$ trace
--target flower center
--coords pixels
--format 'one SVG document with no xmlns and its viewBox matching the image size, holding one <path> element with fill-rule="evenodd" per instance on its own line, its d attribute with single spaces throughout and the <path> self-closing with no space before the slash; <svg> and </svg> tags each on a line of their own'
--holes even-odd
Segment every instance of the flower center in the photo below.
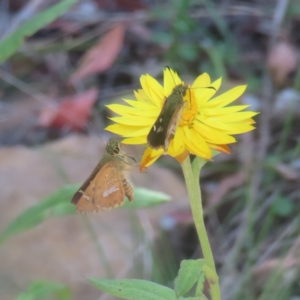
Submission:
<svg viewBox="0 0 300 300">
<path fill-rule="evenodd" d="M 194 96 L 193 92 L 189 89 L 185 98 L 185 102 L 186 102 L 183 107 L 183 111 L 182 111 L 180 120 L 179 121 L 179 126 L 183 126 L 190 125 L 192 124 L 198 112 L 198 107 L 196 99 Z"/>
</svg>

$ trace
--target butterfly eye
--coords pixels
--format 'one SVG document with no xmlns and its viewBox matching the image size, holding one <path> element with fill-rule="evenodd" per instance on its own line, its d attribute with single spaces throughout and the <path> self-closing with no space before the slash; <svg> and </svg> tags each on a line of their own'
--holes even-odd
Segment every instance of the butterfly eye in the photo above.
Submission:
<svg viewBox="0 0 300 300">
<path fill-rule="evenodd" d="M 111 138 L 106 146 L 106 149 L 107 153 L 111 155 L 115 155 L 119 154 L 120 150 L 119 144 L 117 140 L 112 139 Z"/>
<path fill-rule="evenodd" d="M 119 154 L 120 150 L 119 147 L 115 147 L 113 150 L 114 155 L 115 154 Z"/>
</svg>

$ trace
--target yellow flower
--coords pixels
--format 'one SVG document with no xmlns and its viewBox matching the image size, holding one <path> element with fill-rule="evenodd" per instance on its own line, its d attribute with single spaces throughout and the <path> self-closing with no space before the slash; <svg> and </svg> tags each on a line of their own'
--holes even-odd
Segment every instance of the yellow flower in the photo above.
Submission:
<svg viewBox="0 0 300 300">
<path fill-rule="evenodd" d="M 227 145 L 236 142 L 236 139 L 231 135 L 244 133 L 253 130 L 255 122 L 252 117 L 258 113 L 247 111 L 241 112 L 249 105 L 226 106 L 242 96 L 246 88 L 246 85 L 238 86 L 214 98 L 212 98 L 219 88 L 221 84 L 221 78 L 211 83 L 210 77 L 206 72 L 197 78 L 189 88 L 184 98 L 184 103 L 183 108 L 179 117 L 178 124 L 175 134 L 167 150 L 167 154 L 171 155 L 181 162 L 190 153 L 197 155 L 206 159 L 211 159 L 212 155 L 211 148 L 226 153 L 231 153 Z M 147 74 L 141 76 L 140 80 L 142 89 L 134 92 L 137 100 L 123 100 L 130 105 L 113 104 L 106 106 L 111 110 L 121 116 L 111 118 L 116 124 L 110 125 L 105 129 L 126 138 L 121 143 L 128 144 L 143 144 L 147 143 L 147 135 L 157 119 L 163 107 L 165 100 L 172 92 L 175 86 L 180 84 L 184 84 L 179 77 L 173 70 L 166 68 L 164 71 L 164 86 L 161 86 L 154 78 Z M 148 167 L 164 153 L 164 149 L 152 149 L 148 146 L 143 156 L 141 163 L 141 171 Z"/>
</svg>

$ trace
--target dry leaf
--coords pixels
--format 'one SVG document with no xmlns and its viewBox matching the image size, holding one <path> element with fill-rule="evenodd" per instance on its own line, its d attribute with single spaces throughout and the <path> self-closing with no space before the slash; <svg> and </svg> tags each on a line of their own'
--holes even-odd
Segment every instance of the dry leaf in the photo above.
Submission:
<svg viewBox="0 0 300 300">
<path fill-rule="evenodd" d="M 287 165 L 282 163 L 280 163 L 276 165 L 275 168 L 285 179 L 290 180 L 297 180 L 299 177 L 297 173 L 297 172 Z"/>
<path fill-rule="evenodd" d="M 277 44 L 274 47 L 270 52 L 267 61 L 267 65 L 272 78 L 274 83 L 278 87 L 282 87 L 287 84 L 291 74 L 296 71 L 297 65 L 297 51 L 294 45 L 286 40 L 282 40 Z"/>
<path fill-rule="evenodd" d="M 71 82 L 75 82 L 79 81 L 88 76 L 106 71 L 113 63 L 118 55 L 122 47 L 123 43 L 124 36 L 125 30 L 125 26 L 122 22 L 114 26 L 101 40 L 84 55 L 81 61 L 79 68 L 73 74 L 70 79 Z"/>
<path fill-rule="evenodd" d="M 66 97 L 62 99 L 60 105 L 54 108 L 47 108 L 40 114 L 39 121 L 40 125 L 47 127 L 58 128 L 62 128 L 66 127 L 72 130 L 80 130 L 84 128 L 89 117 L 93 105 L 96 99 L 98 92 L 97 88 L 92 88 L 80 94 Z"/>
<path fill-rule="evenodd" d="M 294 241 L 292 246 L 287 253 L 284 258 L 275 258 L 269 259 L 254 268 L 253 272 L 253 276 L 256 280 L 257 283 L 262 287 L 270 277 L 274 273 L 279 271 L 286 276 L 288 272 L 292 272 L 297 274 L 297 269 L 299 269 L 300 261 L 299 257 L 300 245 L 300 236 Z"/>
</svg>

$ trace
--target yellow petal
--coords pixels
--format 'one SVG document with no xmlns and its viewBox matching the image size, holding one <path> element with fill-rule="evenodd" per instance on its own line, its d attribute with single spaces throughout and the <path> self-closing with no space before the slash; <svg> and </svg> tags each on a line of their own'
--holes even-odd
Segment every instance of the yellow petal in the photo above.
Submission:
<svg viewBox="0 0 300 300">
<path fill-rule="evenodd" d="M 160 107 L 162 106 L 164 98 L 163 89 L 159 83 L 151 76 L 147 74 L 146 75 L 142 75 L 140 79 L 140 82 L 143 89 L 151 101 L 155 106 Z"/>
<path fill-rule="evenodd" d="M 224 115 L 222 116 L 218 116 L 217 119 L 222 122 L 231 123 L 239 122 L 252 117 L 258 114 L 255 112 L 247 111 L 245 112 L 239 112 L 231 114 Z"/>
<path fill-rule="evenodd" d="M 160 112 L 160 108 L 157 107 L 152 104 L 147 103 L 143 102 L 135 101 L 136 100 L 123 99 L 124 101 L 133 107 L 143 110 L 150 111 L 152 112 L 153 111 L 157 112 L 157 116 L 158 116 Z"/>
<path fill-rule="evenodd" d="M 193 125 L 193 127 L 204 139 L 206 141 L 210 143 L 221 144 L 228 144 L 236 142 L 235 138 L 221 131 L 206 125 L 206 124 L 195 121 Z"/>
<path fill-rule="evenodd" d="M 106 105 L 110 110 L 120 115 L 125 116 L 134 116 L 157 117 L 157 110 L 144 110 L 119 104 L 109 104 L 111 105 Z"/>
<path fill-rule="evenodd" d="M 207 107 L 212 108 L 216 108 L 223 107 L 231 103 L 240 97 L 245 91 L 247 86 L 246 85 L 242 85 L 234 88 L 218 96 L 207 103 Z"/>
<path fill-rule="evenodd" d="M 163 154 L 164 150 L 162 149 L 157 150 L 149 148 L 148 146 L 144 153 L 142 159 L 140 163 L 140 171 L 143 171 L 151 165 Z"/>
<path fill-rule="evenodd" d="M 207 159 L 211 159 L 212 154 L 210 149 L 208 145 L 204 140 L 195 130 L 191 129 L 190 128 L 191 134 L 191 140 L 189 141 L 185 140 L 186 146 L 186 147 L 191 153 L 196 155 Z"/>
<path fill-rule="evenodd" d="M 191 136 L 189 127 L 188 126 L 184 126 L 182 127 L 184 132 L 185 138 L 185 140 L 190 141 L 191 140 Z"/>
<path fill-rule="evenodd" d="M 132 132 L 126 135 L 122 135 L 124 136 L 129 137 L 134 137 L 145 136 L 145 135 L 147 136 L 149 134 L 151 127 L 146 127 L 142 128 L 138 130 L 134 131 L 133 129 Z"/>
<path fill-rule="evenodd" d="M 150 117 L 148 118 L 135 116 L 131 116 L 131 117 L 126 116 L 124 117 L 118 117 L 108 118 L 111 120 L 117 123 L 126 125 L 137 126 L 153 126 L 156 120 L 156 118 Z"/>
<path fill-rule="evenodd" d="M 182 83 L 181 79 L 180 78 L 176 72 L 169 68 L 165 68 L 164 71 L 164 93 L 165 97 L 168 97 L 172 92 L 175 86 L 176 86 Z"/>
<path fill-rule="evenodd" d="M 137 137 L 127 138 L 123 140 L 122 139 L 122 143 L 127 144 L 146 144 L 147 142 L 147 135 L 143 136 Z"/>
<path fill-rule="evenodd" d="M 113 124 L 108 126 L 104 129 L 106 130 L 124 137 L 128 137 L 141 136 L 147 135 L 150 130 L 151 127 L 145 127 L 147 128 L 137 126 L 133 126 L 118 124 Z"/>
<path fill-rule="evenodd" d="M 214 96 L 214 95 L 218 90 L 220 86 L 222 79 L 223 78 L 219 78 L 219 79 L 213 82 L 210 86 L 205 88 L 206 87 L 201 88 L 193 89 L 195 97 L 196 97 L 198 106 L 199 106 L 199 109 L 205 105 L 206 106 L 209 99 Z"/>
<path fill-rule="evenodd" d="M 222 122 L 217 118 L 215 117 L 209 117 L 202 115 L 197 115 L 197 116 L 196 120 L 200 121 L 200 122 L 205 124 L 209 126 L 217 129 L 223 131 L 227 131 L 225 132 L 232 130 L 233 128 L 230 124 Z"/>
<path fill-rule="evenodd" d="M 146 91 L 144 91 L 141 89 L 137 90 L 139 91 L 134 91 L 134 94 L 136 98 L 139 102 L 141 102 L 153 105 L 150 99 L 145 92 Z"/>
<path fill-rule="evenodd" d="M 170 144 L 168 150 L 168 154 L 172 156 L 173 157 L 179 156 L 184 150 L 185 149 L 184 138 L 184 134 L 183 129 L 182 127 L 178 127 L 175 133 L 175 135 Z"/>
<path fill-rule="evenodd" d="M 210 148 L 214 149 L 220 152 L 227 153 L 225 154 L 229 154 L 231 153 L 229 147 L 226 145 L 222 145 L 208 144 Z"/>
<path fill-rule="evenodd" d="M 229 124 L 233 127 L 231 128 L 233 129 L 224 131 L 228 134 L 240 134 L 245 133 L 251 131 L 256 128 L 253 126 L 248 124 L 236 123 L 231 123 Z"/>
<path fill-rule="evenodd" d="M 210 76 L 206 73 L 202 73 L 204 74 L 199 75 L 196 79 L 192 85 L 192 88 L 197 88 L 208 87 L 211 83 Z"/>
<path fill-rule="evenodd" d="M 185 148 L 183 152 L 179 155 L 175 157 L 178 162 L 181 163 L 182 163 L 189 154 L 189 151 Z"/>
<path fill-rule="evenodd" d="M 218 91 L 221 85 L 222 81 L 222 77 L 220 77 L 220 78 L 216 80 L 213 82 L 212 83 L 210 86 L 214 87 L 216 90 L 217 91 Z"/>
<path fill-rule="evenodd" d="M 214 108 L 216 109 L 207 108 L 207 107 L 201 110 L 201 113 L 202 111 L 204 115 L 209 116 L 218 116 L 238 112 L 245 109 L 249 107 L 249 105 L 238 105 L 236 106 L 232 106 L 221 108 Z"/>
<path fill-rule="evenodd" d="M 247 120 L 243 120 L 242 123 L 245 124 L 250 124 L 248 125 L 256 124 L 255 120 L 254 120 L 251 118 Z"/>
<path fill-rule="evenodd" d="M 159 107 L 162 107 L 165 99 L 163 87 L 158 83 L 158 81 L 151 76 L 149 75 L 147 78 L 147 83 L 150 88 L 151 98 L 151 99 L 155 104 L 157 103 Z"/>
</svg>

